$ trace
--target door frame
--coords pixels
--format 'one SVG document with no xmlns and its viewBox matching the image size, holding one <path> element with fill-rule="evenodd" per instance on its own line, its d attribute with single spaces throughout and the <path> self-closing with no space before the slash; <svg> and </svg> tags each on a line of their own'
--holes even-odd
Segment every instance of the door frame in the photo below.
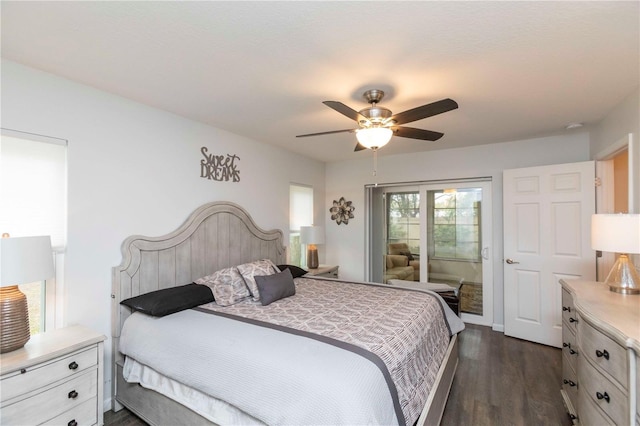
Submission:
<svg viewBox="0 0 640 426">
<path fill-rule="evenodd" d="M 640 213 L 640 183 L 640 141 L 634 139 L 632 132 L 628 134 L 595 155 L 594 159 L 596 163 L 596 213 L 615 213 L 614 208 L 614 183 L 613 158 L 624 151 L 628 151 L 628 213 Z M 602 252 L 600 256 L 596 258 L 597 268 L 597 279 L 603 282 L 615 262 L 615 253 L 607 252 Z"/>
</svg>

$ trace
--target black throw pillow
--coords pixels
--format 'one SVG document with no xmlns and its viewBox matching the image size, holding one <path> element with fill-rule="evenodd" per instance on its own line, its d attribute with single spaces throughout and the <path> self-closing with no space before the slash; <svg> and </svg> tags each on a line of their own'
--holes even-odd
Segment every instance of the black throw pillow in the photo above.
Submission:
<svg viewBox="0 0 640 426">
<path fill-rule="evenodd" d="M 284 264 L 286 265 L 277 265 L 277 268 L 282 272 L 287 269 L 291 271 L 292 275 L 293 278 L 297 278 L 305 275 L 308 271 L 305 270 L 297 266 L 293 265 L 288 265 Z"/>
<path fill-rule="evenodd" d="M 134 310 L 153 316 L 160 317 L 215 301 L 214 300 L 213 294 L 209 286 L 192 283 L 186 285 L 163 289 L 136 296 L 122 301 L 120 303 Z"/>
</svg>

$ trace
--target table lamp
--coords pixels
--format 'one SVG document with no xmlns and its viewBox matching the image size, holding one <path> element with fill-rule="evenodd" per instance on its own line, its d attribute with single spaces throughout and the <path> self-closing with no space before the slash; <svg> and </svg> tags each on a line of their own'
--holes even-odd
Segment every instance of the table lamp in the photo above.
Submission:
<svg viewBox="0 0 640 426">
<path fill-rule="evenodd" d="M 311 269 L 317 269 L 319 266 L 317 249 L 316 244 L 324 244 L 324 228 L 317 226 L 302 226 L 300 229 L 300 242 L 307 245 L 307 267 Z"/>
<path fill-rule="evenodd" d="M 0 353 L 6 353 L 23 347 L 29 339 L 30 335 L 27 300 L 25 295 L 19 290 L 18 285 L 45 280 L 54 276 L 53 258 L 50 237 L 45 236 L 11 238 L 7 237 L 0 238 L 0 268 Z"/>
<path fill-rule="evenodd" d="M 596 250 L 619 253 L 619 257 L 607 277 L 605 281 L 611 291 L 626 294 L 640 294 L 640 275 L 629 259 L 629 253 L 640 254 L 640 214 L 593 214 L 591 225 L 592 248 Z"/>
</svg>

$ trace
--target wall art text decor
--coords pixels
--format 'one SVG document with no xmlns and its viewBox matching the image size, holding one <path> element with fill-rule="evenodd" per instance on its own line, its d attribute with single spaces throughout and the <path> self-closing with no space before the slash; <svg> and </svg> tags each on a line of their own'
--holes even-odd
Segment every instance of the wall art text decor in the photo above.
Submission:
<svg viewBox="0 0 640 426">
<path fill-rule="evenodd" d="M 204 157 L 201 161 L 201 177 L 207 179 L 217 181 L 225 181 L 240 182 L 240 171 L 237 163 L 240 159 L 237 155 L 227 154 L 226 156 L 220 155 L 208 154 L 208 149 L 205 147 L 201 147 L 201 152 Z"/>
<path fill-rule="evenodd" d="M 344 197 L 341 197 L 338 201 L 334 200 L 333 205 L 329 210 L 331 214 L 331 219 L 336 221 L 339 226 L 342 222 L 343 223 L 348 226 L 349 219 L 355 218 L 353 212 L 356 208 L 352 205 L 352 201 L 346 201 Z"/>
</svg>

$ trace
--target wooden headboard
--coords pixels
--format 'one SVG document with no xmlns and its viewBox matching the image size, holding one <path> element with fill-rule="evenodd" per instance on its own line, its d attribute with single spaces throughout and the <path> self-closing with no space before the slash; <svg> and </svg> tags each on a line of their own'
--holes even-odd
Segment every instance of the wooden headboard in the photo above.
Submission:
<svg viewBox="0 0 640 426">
<path fill-rule="evenodd" d="M 266 258 L 270 259 L 276 264 L 285 264 L 286 256 L 282 231 L 278 230 L 265 231 L 258 227 L 248 213 L 238 205 L 228 202 L 213 202 L 204 205 L 195 210 L 180 227 L 168 235 L 157 237 L 131 236 L 124 241 L 122 247 L 123 259 L 121 265 L 113 267 L 112 288 L 112 335 L 114 342 L 114 358 L 118 356 L 117 342 L 123 322 L 131 313 L 130 309 L 120 305 L 121 300 L 160 289 L 188 284 L 199 278 L 210 274 L 220 269 Z"/>
</svg>

